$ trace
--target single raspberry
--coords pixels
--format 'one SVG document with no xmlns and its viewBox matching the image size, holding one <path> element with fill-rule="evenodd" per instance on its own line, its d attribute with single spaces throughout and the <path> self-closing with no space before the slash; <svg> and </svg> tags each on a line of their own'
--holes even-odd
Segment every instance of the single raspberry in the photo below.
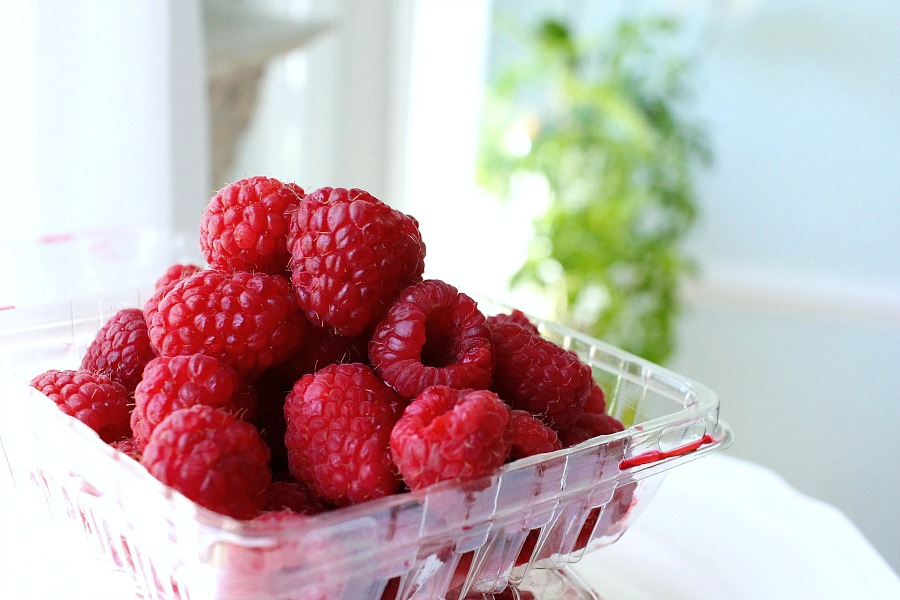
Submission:
<svg viewBox="0 0 900 600">
<path fill-rule="evenodd" d="M 299 304 L 312 322 L 332 327 L 344 336 L 354 336 L 366 333 L 383 317 L 388 305 L 401 290 L 420 280 L 424 267 L 425 249 L 416 219 L 390 207 L 363 190 L 325 187 L 309 193 L 302 199 L 292 220 L 288 241 L 291 258 L 292 279 Z"/>
<path fill-rule="evenodd" d="M 270 372 L 279 378 L 289 388 L 304 375 L 312 373 L 330 364 L 338 363 L 367 362 L 368 358 L 367 348 L 368 336 L 361 335 L 352 337 L 342 336 L 332 329 L 325 327 L 311 326 L 308 330 L 303 345 L 290 357 L 272 368 Z"/>
<path fill-rule="evenodd" d="M 509 455 L 512 436 L 511 410 L 495 393 L 487 390 L 459 390 L 445 386 L 434 386 L 425 390 L 409 404 L 391 432 L 390 443 L 391 454 L 406 484 L 414 490 L 445 480 L 471 480 L 489 474 L 502 465 Z"/>
<path fill-rule="evenodd" d="M 231 366 L 241 375 L 253 378 L 272 365 L 288 358 L 302 344 L 307 326 L 285 277 L 261 273 L 239 272 L 229 273 L 213 270 L 205 270 L 192 275 L 178 283 L 165 295 L 148 323 L 151 342 L 161 356 L 171 356 L 199 353 L 210 355 Z"/>
<path fill-rule="evenodd" d="M 267 492 L 267 498 L 264 510 L 269 511 L 290 511 L 297 514 L 312 515 L 328 511 L 332 507 L 307 485 L 296 481 L 273 481 L 270 485 Z"/>
<path fill-rule="evenodd" d="M 619 432 L 624 430 L 624 426 L 620 421 L 613 417 L 602 413 L 589 413 L 585 412 L 579 418 L 574 425 L 560 435 L 563 446 L 568 448 L 600 435 L 606 435 Z"/>
<path fill-rule="evenodd" d="M 126 438 L 111 442 L 108 444 L 115 449 L 127 455 L 136 461 L 140 463 L 141 455 L 140 451 L 136 448 L 135 443 L 133 438 Z"/>
<path fill-rule="evenodd" d="M 525 410 L 511 410 L 512 428 L 513 432 L 510 456 L 513 460 L 557 450 L 563 447 L 557 433 L 538 418 Z"/>
<path fill-rule="evenodd" d="M 66 370 L 50 369 L 31 380 L 31 386 L 52 400 L 66 414 L 77 419 L 95 431 L 103 441 L 108 443 L 132 436 L 128 421 L 131 410 L 128 392 L 122 384 L 98 373 L 81 370 Z"/>
<path fill-rule="evenodd" d="M 277 179 L 259 176 L 238 180 L 222 188 L 211 199 L 201 218 L 199 240 L 201 250 L 211 268 L 229 271 L 258 271 L 279 275 L 287 270 L 290 254 L 286 246 L 291 217 L 304 193 L 302 188 L 292 183 L 283 183 Z"/>
<path fill-rule="evenodd" d="M 156 356 L 150 343 L 148 329 L 142 311 L 136 308 L 127 308 L 118 311 L 103 324 L 87 349 L 81 364 L 82 369 L 102 374 L 107 376 L 123 385 L 129 393 L 133 391 L 141 378 L 144 365 Z"/>
<path fill-rule="evenodd" d="M 584 413 L 603 414 L 606 412 L 605 394 L 602 387 L 595 381 L 593 381 L 591 389 L 584 405 Z"/>
<path fill-rule="evenodd" d="M 177 263 L 172 265 L 159 277 L 155 283 L 154 289 L 158 290 L 164 287 L 168 287 L 202 270 L 202 267 L 191 263 Z"/>
<path fill-rule="evenodd" d="M 138 450 L 142 451 L 149 440 L 154 429 L 163 419 L 176 410 L 199 404 L 227 410 L 238 415 L 247 409 L 246 388 L 232 368 L 213 357 L 198 353 L 171 357 L 159 357 L 150 361 L 144 369 L 143 378 L 136 388 L 134 396 L 135 403 L 130 422 L 135 444 Z"/>
<path fill-rule="evenodd" d="M 285 441 L 291 474 L 299 481 L 309 483 L 319 495 L 328 501 L 343 506 L 389 495 L 397 491 L 400 483 L 394 471 L 388 447 L 391 429 L 400 414 L 401 400 L 394 391 L 381 381 L 369 367 L 360 363 L 330 365 L 300 379 L 286 398 L 284 409 L 287 426 Z"/>
<path fill-rule="evenodd" d="M 257 515 L 264 507 L 271 476 L 268 464 L 269 452 L 254 426 L 227 412 L 203 405 L 195 405 L 171 413 L 155 429 L 142 455 L 141 462 L 154 477 L 206 508 L 239 519 L 248 519 Z"/>
<path fill-rule="evenodd" d="M 582 412 L 593 382 L 591 368 L 583 363 L 575 353 L 567 350 L 516 323 L 503 322 L 490 325 L 494 347 L 495 364 L 493 380 L 490 388 L 499 394 L 511 407 L 524 410 L 539 416 L 558 432 L 562 432 L 575 423 Z"/>
<path fill-rule="evenodd" d="M 385 318 L 378 324 L 369 343 L 369 355 L 377 373 L 404 397 L 413 398 L 431 385 L 443 385 L 459 389 L 485 389 L 490 384 L 493 364 L 491 332 L 475 301 L 452 286 L 440 280 L 427 280 L 407 288 L 391 305 Z"/>
<path fill-rule="evenodd" d="M 509 322 L 516 323 L 522 326 L 536 334 L 540 334 L 538 328 L 529 318 L 525 313 L 518 309 L 513 309 L 508 313 L 503 313 L 492 315 L 487 319 L 490 324 L 495 324 Z"/>
<path fill-rule="evenodd" d="M 130 410 L 128 393 L 124 386 L 104 375 L 82 370 L 59 370 L 51 369 L 33 378 L 30 385 L 52 400 L 64 413 L 81 421 L 97 433 L 104 442 L 110 443 L 130 436 L 129 418 Z"/>
<path fill-rule="evenodd" d="M 149 324 L 152 318 L 153 314 L 157 312 L 159 303 L 162 299 L 176 284 L 190 276 L 203 270 L 202 268 L 192 264 L 174 264 L 168 268 L 164 274 L 158 278 L 155 284 L 154 291 L 150 298 L 144 303 L 143 310 L 145 321 Z"/>
</svg>

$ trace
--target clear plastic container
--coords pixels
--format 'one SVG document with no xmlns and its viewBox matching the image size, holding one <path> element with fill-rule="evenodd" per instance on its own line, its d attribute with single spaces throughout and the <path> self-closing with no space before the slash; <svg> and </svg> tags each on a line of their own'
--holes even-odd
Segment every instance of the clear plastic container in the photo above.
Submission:
<svg viewBox="0 0 900 600">
<path fill-rule="evenodd" d="M 650 501 L 668 469 L 729 445 L 732 433 L 719 419 L 718 397 L 707 387 L 578 333 L 550 323 L 538 322 L 542 335 L 580 354 L 606 392 L 610 412 L 628 426 L 622 433 L 595 438 L 575 447 L 510 463 L 490 477 L 464 483 L 449 482 L 312 517 L 299 526 L 242 522 L 208 511 L 155 480 L 139 464 L 105 444 L 83 424 L 67 416 L 27 384 L 31 377 L 49 368 L 75 368 L 97 329 L 118 309 L 143 305 L 146 289 L 46 305 L 0 310 L 0 444 L 20 493 L 35 494 L 45 501 L 54 519 L 77 529 L 108 558 L 109 566 L 132 575 L 136 597 L 158 600 L 257 600 L 490 598 L 493 592 L 508 598 L 588 599 L 597 597 L 566 566 L 579 560 L 585 552 L 616 542 Z M 506 310 L 505 306 L 479 301 L 486 314 Z"/>
</svg>

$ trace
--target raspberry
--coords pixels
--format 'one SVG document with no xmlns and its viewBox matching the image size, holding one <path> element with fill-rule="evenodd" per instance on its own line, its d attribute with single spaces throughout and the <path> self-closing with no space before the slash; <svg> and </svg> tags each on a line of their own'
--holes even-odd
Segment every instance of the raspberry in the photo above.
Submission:
<svg viewBox="0 0 900 600">
<path fill-rule="evenodd" d="M 257 401 L 252 422 L 260 432 L 261 437 L 270 449 L 271 455 L 271 466 L 273 473 L 280 474 L 288 471 L 287 452 L 284 440 L 286 429 L 286 423 L 284 413 L 284 405 L 286 397 L 292 386 L 291 384 L 286 384 L 269 369 L 254 381 L 252 385 L 257 397 Z"/>
<path fill-rule="evenodd" d="M 296 514 L 313 515 L 329 510 L 330 506 L 307 485 L 294 481 L 273 481 L 268 488 L 265 510 L 270 512 L 279 511 L 289 511 Z"/>
<path fill-rule="evenodd" d="M 143 450 L 156 426 L 166 417 L 176 410 L 199 404 L 228 410 L 233 413 L 238 413 L 246 402 L 241 400 L 241 392 L 246 393 L 235 371 L 215 358 L 201 354 L 194 354 L 170 357 L 158 357 L 149 362 L 143 371 L 143 378 L 135 390 L 135 406 L 131 415 L 131 428 L 138 451 Z"/>
<path fill-rule="evenodd" d="M 513 309 L 509 314 L 503 314 L 503 313 L 490 316 L 487 320 L 490 324 L 494 324 L 510 322 L 519 324 L 535 334 L 539 334 L 539 331 L 537 327 L 528 317 L 525 313 L 518 309 Z"/>
<path fill-rule="evenodd" d="M 555 431 L 529 412 L 521 410 L 512 410 L 511 415 L 513 435 L 510 456 L 513 460 L 561 449 L 562 445 Z"/>
<path fill-rule="evenodd" d="M 559 433 L 574 424 L 581 414 L 593 382 L 591 368 L 583 363 L 574 352 L 568 351 L 522 326 L 511 322 L 490 324 L 494 346 L 494 355 L 496 360 L 491 388 L 513 408 L 522 409 L 539 416 Z"/>
<path fill-rule="evenodd" d="M 206 508 L 239 519 L 248 519 L 256 516 L 264 507 L 271 476 L 268 464 L 269 452 L 255 428 L 227 412 L 203 405 L 196 405 L 170 413 L 155 429 L 143 453 L 141 462 L 154 477 Z"/>
<path fill-rule="evenodd" d="M 606 410 L 605 393 L 600 385 L 594 381 L 584 405 L 584 413 L 604 414 Z"/>
<path fill-rule="evenodd" d="M 203 270 L 201 267 L 190 263 L 185 264 L 177 263 L 172 265 L 159 277 L 155 283 L 154 289 L 158 290 L 164 287 L 169 287 L 193 274 Z"/>
<path fill-rule="evenodd" d="M 303 189 L 292 183 L 284 184 L 276 179 L 258 176 L 238 181 L 222 188 L 211 199 L 201 218 L 199 240 L 201 249 L 211 268 L 229 271 L 258 271 L 274 274 L 280 274 L 286 272 L 290 255 L 286 246 L 291 217 L 304 193 Z"/>
<path fill-rule="evenodd" d="M 377 373 L 404 397 L 413 398 L 431 385 L 443 385 L 459 389 L 486 389 L 490 383 L 492 370 L 492 344 L 490 330 L 475 301 L 452 286 L 439 280 L 427 280 L 407 288 L 391 305 L 385 318 L 377 326 L 369 344 L 369 354 Z"/>
<path fill-rule="evenodd" d="M 133 438 L 126 438 L 111 442 L 108 444 L 115 449 L 127 455 L 136 461 L 140 463 L 141 455 L 140 451 L 136 448 L 135 443 Z"/>
<path fill-rule="evenodd" d="M 511 411 L 495 393 L 487 390 L 459 390 L 444 386 L 434 386 L 425 390 L 409 404 L 391 432 L 390 443 L 391 454 L 406 484 L 414 490 L 445 480 L 471 480 L 489 474 L 502 465 L 509 455 L 512 435 Z"/>
<path fill-rule="evenodd" d="M 135 308 L 127 308 L 119 311 L 109 318 L 98 331 L 83 357 L 81 365 L 82 369 L 102 374 L 107 376 L 123 385 L 129 393 L 133 392 L 141 377 L 144 366 L 156 355 L 150 343 L 147 326 L 142 311 Z"/>
<path fill-rule="evenodd" d="M 397 491 L 399 484 L 392 465 L 388 448 L 390 432 L 400 413 L 401 400 L 394 391 L 381 381 L 368 366 L 359 363 L 330 365 L 300 379 L 286 398 L 284 409 L 287 426 L 285 438 L 290 471 L 297 480 L 310 483 L 317 493 L 326 500 L 342 506 L 389 495 Z"/>
<path fill-rule="evenodd" d="M 560 436 L 564 447 L 570 447 L 576 445 L 594 437 L 616 433 L 624 430 L 623 424 L 613 417 L 602 413 L 583 413 L 572 427 L 567 430 Z"/>
<path fill-rule="evenodd" d="M 104 375 L 82 370 L 59 370 L 51 369 L 33 378 L 30 385 L 52 400 L 64 413 L 81 421 L 97 433 L 104 442 L 110 443 L 130 436 L 129 417 L 130 411 L 128 393 L 124 386 Z"/>
<path fill-rule="evenodd" d="M 401 290 L 420 280 L 424 267 L 425 248 L 415 219 L 390 207 L 363 190 L 325 187 L 309 193 L 301 200 L 292 220 L 287 244 L 291 254 L 292 279 L 300 307 L 305 310 L 310 321 L 332 327 L 344 336 L 356 336 L 367 332 L 383 317 L 388 305 Z"/>
<path fill-rule="evenodd" d="M 287 358 L 301 345 L 307 326 L 302 314 L 298 309 L 287 279 L 281 276 L 246 272 L 229 273 L 213 270 L 205 270 L 192 275 L 178 283 L 164 296 L 148 323 L 151 342 L 161 356 L 171 356 L 200 353 L 212 356 L 231 366 L 242 376 L 255 377 L 267 368 Z"/>
</svg>

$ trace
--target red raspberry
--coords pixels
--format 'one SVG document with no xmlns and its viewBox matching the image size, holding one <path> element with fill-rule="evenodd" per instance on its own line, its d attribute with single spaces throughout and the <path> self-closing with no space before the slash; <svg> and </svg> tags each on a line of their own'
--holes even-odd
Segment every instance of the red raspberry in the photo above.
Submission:
<svg viewBox="0 0 900 600">
<path fill-rule="evenodd" d="M 140 463 L 141 455 L 140 451 L 136 448 L 135 443 L 133 438 L 126 438 L 111 442 L 108 444 L 115 449 L 127 455 L 136 461 Z"/>
<path fill-rule="evenodd" d="M 510 456 L 513 460 L 561 449 L 563 445 L 555 431 L 529 412 L 522 410 L 512 410 L 511 415 L 513 435 Z"/>
<path fill-rule="evenodd" d="M 131 428 L 137 449 L 141 452 L 148 442 L 155 427 L 173 411 L 199 404 L 224 409 L 236 414 L 242 411 L 247 401 L 241 396 L 247 392 L 234 370 L 215 358 L 201 354 L 193 354 L 171 357 L 158 357 L 149 362 L 144 370 L 143 376 L 134 393 L 135 406 L 131 415 Z"/>
<path fill-rule="evenodd" d="M 539 416 L 558 432 L 564 431 L 575 423 L 582 412 L 593 382 L 591 368 L 583 363 L 574 352 L 568 351 L 522 326 L 511 322 L 491 324 L 496 363 L 491 388 L 513 408 L 522 409 Z"/>
<path fill-rule="evenodd" d="M 512 434 L 511 411 L 495 393 L 487 390 L 459 390 L 444 386 L 434 386 L 425 390 L 409 404 L 391 432 L 390 445 L 391 453 L 404 481 L 413 490 L 446 480 L 471 480 L 489 474 L 502 465 L 509 456 Z"/>
<path fill-rule="evenodd" d="M 564 447 L 570 447 L 578 444 L 595 437 L 619 432 L 624 430 L 623 424 L 618 420 L 611 416 L 601 413 L 583 413 L 572 427 L 567 430 L 560 436 Z"/>
<path fill-rule="evenodd" d="M 229 271 L 259 271 L 274 274 L 280 274 L 286 271 L 290 257 L 286 244 L 291 217 L 304 193 L 303 189 L 292 183 L 285 184 L 276 179 L 258 176 L 238 181 L 222 188 L 211 199 L 201 218 L 199 240 L 201 249 L 211 268 Z"/>
<path fill-rule="evenodd" d="M 59 370 L 51 369 L 31 379 L 30 385 L 52 400 L 64 413 L 80 420 L 96 432 L 104 442 L 110 443 L 130 436 L 129 417 L 130 411 L 128 393 L 124 386 L 104 375 L 81 370 Z"/>
<path fill-rule="evenodd" d="M 584 413 L 604 414 L 606 410 L 605 393 L 600 385 L 594 381 L 589 394 L 585 402 L 584 409 Z"/>
<path fill-rule="evenodd" d="M 82 369 L 106 375 L 124 386 L 128 392 L 133 392 L 141 378 L 144 365 L 156 356 L 150 343 L 147 326 L 142 311 L 136 308 L 127 308 L 119 311 L 109 318 L 98 331 L 83 357 L 81 365 Z"/>
<path fill-rule="evenodd" d="M 325 187 L 307 194 L 301 201 L 292 221 L 287 245 L 292 255 L 291 265 L 292 279 L 299 304 L 312 322 L 334 327 L 341 335 L 354 336 L 365 333 L 381 319 L 394 297 L 406 287 L 421 280 L 424 264 L 425 249 L 416 219 L 390 207 L 363 190 Z"/>
<path fill-rule="evenodd" d="M 493 325 L 494 324 L 510 322 L 519 324 L 535 334 L 539 334 L 539 331 L 537 327 L 528 317 L 525 313 L 518 309 L 513 309 L 509 314 L 498 314 L 488 317 L 488 322 Z"/>
<path fill-rule="evenodd" d="M 331 508 L 328 503 L 316 494 L 308 485 L 294 481 L 273 481 L 268 488 L 265 511 L 289 511 L 297 514 L 312 515 L 328 511 Z"/>
<path fill-rule="evenodd" d="M 257 402 L 252 421 L 259 431 L 263 440 L 271 450 L 271 466 L 274 474 L 281 474 L 288 471 L 287 454 L 284 438 L 286 430 L 286 423 L 284 413 L 284 405 L 286 397 L 293 384 L 286 384 L 270 370 L 264 373 L 251 384 L 257 396 Z"/>
<path fill-rule="evenodd" d="M 413 398 L 431 385 L 443 385 L 459 389 L 486 389 L 490 383 L 492 370 L 492 343 L 490 330 L 475 301 L 452 286 L 439 280 L 427 280 L 407 288 L 392 304 L 386 316 L 377 326 L 369 344 L 369 354 L 375 369 L 384 380 L 406 398 Z"/>
<path fill-rule="evenodd" d="M 158 290 L 164 287 L 171 286 L 185 278 L 198 272 L 204 270 L 201 267 L 190 263 L 185 264 L 177 263 L 172 265 L 159 277 L 155 283 L 154 289 Z"/>
<path fill-rule="evenodd" d="M 208 509 L 239 519 L 248 519 L 256 516 L 264 507 L 271 474 L 268 464 L 269 452 L 255 428 L 227 412 L 203 405 L 196 405 L 170 413 L 156 428 L 144 451 L 141 462 L 153 476 Z"/>
<path fill-rule="evenodd" d="M 174 286 L 159 303 L 158 310 L 148 321 L 150 340 L 161 356 L 171 356 L 199 353 L 210 355 L 231 366 L 242 376 L 255 377 L 267 368 L 288 358 L 302 343 L 307 326 L 285 277 L 259 273 L 206 270 L 190 276 Z"/>
<path fill-rule="evenodd" d="M 394 472 L 388 447 L 391 429 L 400 414 L 401 400 L 394 391 L 381 381 L 368 366 L 359 363 L 330 365 L 300 379 L 288 395 L 284 407 L 287 429 L 285 440 L 291 473 L 298 481 L 310 483 L 318 494 L 326 500 L 342 506 L 385 496 L 396 492 L 400 483 Z"/>
</svg>

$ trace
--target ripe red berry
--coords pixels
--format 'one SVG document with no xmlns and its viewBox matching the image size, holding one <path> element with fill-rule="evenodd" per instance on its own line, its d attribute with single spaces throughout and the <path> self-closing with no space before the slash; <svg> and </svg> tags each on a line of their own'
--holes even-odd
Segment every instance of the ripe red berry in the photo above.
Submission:
<svg viewBox="0 0 900 600">
<path fill-rule="evenodd" d="M 149 440 L 154 429 L 163 419 L 176 410 L 199 404 L 224 409 L 236 414 L 241 411 L 245 403 L 241 395 L 248 393 L 234 370 L 217 359 L 203 354 L 192 354 L 169 357 L 158 357 L 149 362 L 144 370 L 143 376 L 134 393 L 135 406 L 131 416 L 131 427 L 137 449 L 141 452 Z"/>
<path fill-rule="evenodd" d="M 253 378 L 269 367 L 289 357 L 303 342 L 307 324 L 297 306 L 286 277 L 259 273 L 206 270 L 192 275 L 178 283 L 163 297 L 148 324 L 151 343 L 162 357 L 201 353 L 214 357 L 231 366 L 242 376 Z"/>
<path fill-rule="evenodd" d="M 110 443 L 130 436 L 129 418 L 130 410 L 128 393 L 124 386 L 101 374 L 80 370 L 58 370 L 52 369 L 33 378 L 29 384 L 52 400 L 64 413 L 80 420 L 96 432 L 104 442 Z"/>
<path fill-rule="evenodd" d="M 581 414 L 593 382 L 591 369 L 573 352 L 569 351 L 516 323 L 510 322 L 490 324 L 494 348 L 494 355 L 496 360 L 491 388 L 513 408 L 525 410 L 540 417 L 558 432 L 562 432 L 573 425 Z"/>
<path fill-rule="evenodd" d="M 201 218 L 199 240 L 201 249 L 211 268 L 225 270 L 259 271 L 274 274 L 280 274 L 286 271 L 290 256 L 286 244 L 291 217 L 304 193 L 303 189 L 292 183 L 285 184 L 274 178 L 258 176 L 237 181 L 222 188 L 211 199 Z"/>
<path fill-rule="evenodd" d="M 407 288 L 392 304 L 386 316 L 376 328 L 369 345 L 369 354 L 375 369 L 385 381 L 406 398 L 413 398 L 431 385 L 443 385 L 459 389 L 486 389 L 490 383 L 492 371 L 492 343 L 490 330 L 475 301 L 452 286 L 439 280 L 427 280 Z"/>
<path fill-rule="evenodd" d="M 531 321 L 525 313 L 518 309 L 513 309 L 508 313 L 501 313 L 492 315 L 487 319 L 489 323 L 494 324 L 510 322 L 518 324 L 522 326 L 535 334 L 539 333 L 538 327 Z"/>
<path fill-rule="evenodd" d="M 292 220 L 288 243 L 291 254 L 292 280 L 299 304 L 312 322 L 335 328 L 341 335 L 354 336 L 368 332 L 383 317 L 388 305 L 401 290 L 420 280 L 424 267 L 425 248 L 415 219 L 390 207 L 363 190 L 325 187 L 309 193 L 301 200 Z"/>
<path fill-rule="evenodd" d="M 297 514 L 312 515 L 327 511 L 331 508 L 329 504 L 317 494 L 306 484 L 295 481 L 273 481 L 268 488 L 266 504 L 264 510 L 273 512 L 278 511 L 289 511 Z"/>
<path fill-rule="evenodd" d="M 563 445 L 555 431 L 529 412 L 521 410 L 511 410 L 512 430 L 512 444 L 509 457 L 513 460 L 561 449 Z"/>
<path fill-rule="evenodd" d="M 407 486 L 415 490 L 444 480 L 471 480 L 489 474 L 502 465 L 508 458 L 511 446 L 512 430 L 510 410 L 496 394 L 487 390 L 459 390 L 445 386 L 434 386 L 425 390 L 409 404 L 391 432 L 390 443 L 391 454 Z"/>
<path fill-rule="evenodd" d="M 385 496 L 396 492 L 400 483 L 394 471 L 388 448 L 391 430 L 400 413 L 401 399 L 363 363 L 332 364 L 299 379 L 286 399 L 284 407 L 287 429 L 285 437 L 290 471 L 297 480 L 309 483 L 321 497 L 338 505 L 348 505 Z"/>
<path fill-rule="evenodd" d="M 189 263 L 184 264 L 180 263 L 172 264 L 155 282 L 154 290 L 158 290 L 164 287 L 173 285 L 179 281 L 204 269 L 199 266 Z"/>
<path fill-rule="evenodd" d="M 271 475 L 268 464 L 269 452 L 254 426 L 227 412 L 203 405 L 195 405 L 171 413 L 155 429 L 142 455 L 141 462 L 153 476 L 197 503 L 211 510 L 239 519 L 254 518 L 265 506 Z"/>
<path fill-rule="evenodd" d="M 147 326 L 142 311 L 135 308 L 127 308 L 119 311 L 109 318 L 98 331 L 83 357 L 81 365 L 82 369 L 106 375 L 124 386 L 128 392 L 133 392 L 141 377 L 144 366 L 156 355 L 150 343 Z"/>
<path fill-rule="evenodd" d="M 203 269 L 195 265 L 189 264 L 174 264 L 167 269 L 163 275 L 158 278 L 155 284 L 154 291 L 151 296 L 144 304 L 142 309 L 146 323 L 150 323 L 153 315 L 157 312 L 159 303 L 166 294 L 178 283 Z"/>
<path fill-rule="evenodd" d="M 594 437 L 616 433 L 624 430 L 624 426 L 620 421 L 613 417 L 602 413 L 589 413 L 585 412 L 579 418 L 574 425 L 566 431 L 562 433 L 560 437 L 564 447 L 571 447 Z"/>
<path fill-rule="evenodd" d="M 606 407 L 605 394 L 602 387 L 594 381 L 588 396 L 586 399 L 584 407 L 584 413 L 604 414 L 606 411 Z"/>
</svg>

